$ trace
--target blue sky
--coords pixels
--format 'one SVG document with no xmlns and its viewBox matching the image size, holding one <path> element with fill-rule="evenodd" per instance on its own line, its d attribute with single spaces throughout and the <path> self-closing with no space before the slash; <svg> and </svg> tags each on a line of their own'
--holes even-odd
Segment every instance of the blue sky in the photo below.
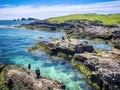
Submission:
<svg viewBox="0 0 120 90">
<path fill-rule="evenodd" d="M 51 5 L 58 4 L 85 4 L 94 3 L 101 2 L 114 1 L 112 0 L 0 0 L 0 4 L 12 4 L 16 5 L 29 4 L 39 4 L 37 3 L 42 4 L 47 4 Z"/>
<path fill-rule="evenodd" d="M 91 13 L 107 14 L 112 13 L 120 13 L 120 0 L 0 0 L 0 19 L 11 19 L 25 17 L 25 18 L 32 17 L 40 19 L 43 19 L 51 17 L 65 15 L 72 14 Z"/>
</svg>

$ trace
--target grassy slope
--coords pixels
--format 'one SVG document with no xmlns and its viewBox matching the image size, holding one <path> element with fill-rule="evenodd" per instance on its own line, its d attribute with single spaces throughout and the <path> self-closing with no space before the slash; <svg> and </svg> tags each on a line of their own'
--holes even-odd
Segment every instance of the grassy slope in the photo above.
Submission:
<svg viewBox="0 0 120 90">
<path fill-rule="evenodd" d="M 105 24 L 114 24 L 120 22 L 120 13 L 118 14 L 73 14 L 64 16 L 54 17 L 47 19 L 52 22 L 58 21 L 56 22 L 63 22 L 67 20 L 75 19 L 79 20 L 82 19 L 95 20 L 99 20 L 103 22 Z"/>
</svg>

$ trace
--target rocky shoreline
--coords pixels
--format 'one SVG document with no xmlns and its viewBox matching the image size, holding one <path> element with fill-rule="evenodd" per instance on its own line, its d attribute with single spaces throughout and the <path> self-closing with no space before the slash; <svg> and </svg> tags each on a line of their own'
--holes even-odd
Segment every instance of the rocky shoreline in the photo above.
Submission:
<svg viewBox="0 0 120 90">
<path fill-rule="evenodd" d="M 71 39 L 71 42 L 67 41 L 64 41 L 64 42 L 59 39 L 51 42 L 46 42 L 44 41 L 35 43 L 35 45 L 31 47 L 28 47 L 28 50 L 32 52 L 33 51 L 39 49 L 53 56 L 63 57 L 63 58 L 71 61 L 72 65 L 78 69 L 85 74 L 88 82 L 91 85 L 96 89 L 99 90 L 119 90 L 120 86 L 120 61 L 120 36 L 120 23 L 119 23 L 112 25 L 106 25 L 104 24 L 100 21 L 80 20 L 69 20 L 62 23 L 56 22 L 51 22 L 48 20 L 38 20 L 34 22 L 29 24 L 23 24 L 17 27 L 22 27 L 27 28 L 32 30 L 36 29 L 36 30 L 55 31 L 62 31 L 66 32 L 66 34 L 73 38 L 83 38 L 96 39 L 96 38 L 100 39 L 105 40 L 105 43 L 109 43 L 110 44 L 114 47 L 112 50 L 104 51 L 96 51 L 88 42 L 84 41 L 79 41 L 76 39 Z"/>
<path fill-rule="evenodd" d="M 34 73 L 23 67 L 18 65 L 12 65 L 4 64 L 0 64 L 0 90 L 66 90 L 65 87 L 65 85 L 61 82 L 57 80 L 53 80 L 46 77 L 47 76 L 41 75 L 41 77 L 40 78 L 36 78 L 36 77 L 35 73 Z"/>
<path fill-rule="evenodd" d="M 75 54 L 72 60 L 72 64 L 84 73 L 85 73 L 88 79 L 88 83 L 101 90 L 119 90 L 120 86 L 120 55 L 119 50 L 114 49 L 109 51 L 104 51 L 98 54 L 99 53 L 88 53 L 88 52 L 80 54 Z M 95 84 L 92 83 L 94 82 Z"/>
<path fill-rule="evenodd" d="M 66 59 L 71 60 L 72 65 L 78 69 L 85 74 L 88 82 L 91 85 L 96 89 L 99 90 L 119 90 L 120 86 L 120 54 L 120 50 L 116 49 L 105 51 L 99 52 L 95 51 L 93 47 L 87 42 L 86 41 L 82 41 L 75 39 L 71 39 L 71 41 L 65 40 L 66 41 L 62 41 L 61 39 L 56 40 L 51 42 L 44 42 L 46 41 L 36 43 L 35 46 L 31 47 L 28 47 L 28 50 L 32 52 L 33 51 L 39 49 L 53 56 L 55 56 L 62 57 Z"/>
<path fill-rule="evenodd" d="M 48 21 L 50 20 L 38 20 L 34 22 L 29 24 L 23 24 L 19 26 L 16 27 L 22 27 L 30 29 L 42 30 L 49 31 L 63 31 L 65 32 L 72 37 L 77 38 L 99 38 L 105 40 L 110 40 L 110 41 L 114 46 L 116 48 L 120 49 L 120 23 L 112 25 L 106 25 L 101 22 L 102 21 L 98 21 L 82 20 L 69 20 L 62 23 L 54 22 L 55 23 Z"/>
</svg>

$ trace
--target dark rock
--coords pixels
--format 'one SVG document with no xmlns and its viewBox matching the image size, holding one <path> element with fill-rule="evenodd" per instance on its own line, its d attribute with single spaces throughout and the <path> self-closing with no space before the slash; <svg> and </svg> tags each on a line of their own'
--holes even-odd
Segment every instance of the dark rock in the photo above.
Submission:
<svg viewBox="0 0 120 90">
<path fill-rule="evenodd" d="M 33 18 L 29 18 L 26 20 L 37 20 L 39 19 Z"/>
<path fill-rule="evenodd" d="M 17 19 L 17 21 L 20 21 L 20 19 Z"/>
<path fill-rule="evenodd" d="M 95 53 L 87 53 L 75 54 L 73 58 L 73 66 L 74 64 L 77 68 L 81 67 L 81 68 L 86 75 L 87 76 L 89 77 L 91 81 L 95 83 L 96 85 L 93 84 L 94 87 L 98 85 L 98 86 L 100 87 L 100 90 L 119 90 L 120 86 L 120 51 L 117 49 L 112 49 L 114 50 L 104 51 L 99 54 Z M 88 71 L 89 73 L 91 72 L 90 76 L 88 76 Z"/>
<path fill-rule="evenodd" d="M 38 20 L 34 22 L 29 24 L 24 25 L 20 25 L 23 26 L 24 28 L 24 26 L 28 28 L 32 28 L 34 29 L 36 28 L 40 30 L 45 30 L 49 31 L 54 30 L 59 30 L 57 31 L 64 30 L 67 34 L 71 34 L 69 35 L 74 36 L 78 38 L 83 37 L 97 38 L 106 39 L 104 40 L 109 40 L 113 38 L 120 37 L 120 29 L 119 24 L 117 25 L 106 25 L 102 24 L 102 22 L 101 21 L 97 21 L 83 20 L 69 20 L 62 23 L 59 23 L 55 22 L 57 23 L 53 22 L 55 23 L 50 22 L 47 20 Z"/>
<path fill-rule="evenodd" d="M 21 21 L 26 20 L 26 18 L 21 18 Z"/>
<path fill-rule="evenodd" d="M 120 49 L 120 38 L 116 38 L 114 41 L 114 47 Z"/>
<path fill-rule="evenodd" d="M 18 21 L 15 19 L 13 19 L 13 21 Z"/>
<path fill-rule="evenodd" d="M 77 61 L 82 63 L 86 62 L 84 61 L 87 60 L 87 58 L 79 55 L 77 54 L 74 55 L 75 61 Z"/>
<path fill-rule="evenodd" d="M 68 41 L 66 40 L 63 42 L 62 43 L 60 39 L 57 40 L 52 42 L 48 42 L 42 41 L 43 42 L 36 43 L 34 47 L 35 47 L 44 51 L 52 55 L 54 55 L 61 56 L 65 58 L 70 58 L 68 57 L 72 58 L 72 56 L 76 53 L 82 53 L 86 51 L 87 52 L 93 52 L 94 51 L 93 47 L 89 44 L 87 43 L 89 42 L 84 41 L 80 41 L 76 39 L 71 39 L 70 43 L 69 41 L 68 43 L 69 39 Z"/>
</svg>

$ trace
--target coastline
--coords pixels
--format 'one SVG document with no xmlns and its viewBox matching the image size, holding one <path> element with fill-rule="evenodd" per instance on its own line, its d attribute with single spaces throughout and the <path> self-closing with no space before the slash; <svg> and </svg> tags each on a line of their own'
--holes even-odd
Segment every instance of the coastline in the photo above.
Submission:
<svg viewBox="0 0 120 90">
<path fill-rule="evenodd" d="M 90 47 L 94 48 L 88 44 L 88 47 L 84 42 L 77 41 L 77 43 L 75 43 L 75 45 L 79 47 L 79 44 L 81 47 L 79 48 L 79 52 L 75 50 L 70 51 L 71 48 L 69 47 L 64 47 L 68 44 L 65 44 L 65 46 L 62 46 L 62 42 L 58 47 L 57 43 L 61 42 L 61 40 L 59 38 L 58 40 L 51 42 L 41 42 L 34 44 L 36 45 L 32 47 L 28 47 L 28 50 L 31 52 L 39 49 L 51 55 L 51 56 L 62 57 L 62 58 L 70 60 L 72 65 L 83 73 L 84 73 L 87 79 L 88 84 L 89 84 L 95 88 L 95 89 L 100 90 L 104 89 L 107 90 L 112 90 L 116 89 L 116 90 L 120 87 L 119 84 L 120 83 L 119 80 L 120 79 L 119 76 L 120 75 L 119 66 L 120 60 L 119 62 L 120 56 L 119 58 L 120 52 L 119 54 L 120 50 L 116 49 L 109 50 L 105 51 L 104 50 L 100 52 L 94 51 L 94 49 L 90 49 Z M 72 43 L 73 45 L 72 41 L 74 41 L 77 39 L 71 39 L 71 45 Z M 118 71 L 115 75 L 114 72 L 114 71 Z M 113 77 L 116 81 L 112 81 Z M 108 71 L 110 72 L 104 72 L 104 70 Z M 112 67 L 114 66 L 114 63 L 116 67 Z M 65 42 L 65 41 L 63 42 L 64 44 Z M 81 46 L 84 45 L 83 47 Z M 75 48 L 74 46 L 73 48 Z M 114 76 L 112 75 L 114 74 Z M 86 48 L 88 49 L 85 49 Z M 87 50 L 89 51 L 86 51 Z M 116 68 L 117 67 L 119 68 Z"/>
<path fill-rule="evenodd" d="M 28 28 L 33 30 L 34 29 L 43 30 L 47 31 L 60 30 L 58 31 L 62 30 L 66 32 L 68 29 L 68 31 L 70 30 L 71 31 L 66 33 L 71 37 L 78 38 L 83 37 L 87 37 L 91 39 L 94 38 L 100 38 L 105 40 L 109 40 L 113 42 L 111 43 L 114 43 L 114 47 L 118 48 L 119 50 L 119 30 L 116 29 L 119 29 L 119 24 L 118 26 L 114 25 L 113 26 L 111 25 L 103 26 L 105 25 L 99 24 L 97 22 L 97 24 L 98 26 L 95 26 L 94 28 L 94 24 L 96 24 L 95 22 L 93 25 L 92 29 L 94 30 L 90 30 L 89 30 L 91 25 L 92 25 L 90 21 L 90 26 L 88 22 L 88 26 L 90 27 L 86 28 L 86 23 L 85 25 L 86 19 L 85 22 L 82 22 L 83 24 L 84 29 L 76 29 L 80 27 L 76 27 L 71 30 L 71 25 L 67 27 L 64 26 L 63 28 L 60 23 L 61 28 L 56 28 L 58 29 L 51 27 L 50 28 L 48 24 L 52 25 L 50 24 L 52 23 L 48 23 L 47 26 L 46 27 L 46 22 L 41 24 L 41 20 L 40 22 L 37 22 L 41 25 L 44 25 L 41 27 L 37 27 L 36 29 L 36 25 L 31 26 L 31 24 L 25 24 L 27 26 L 20 26 L 20 28 L 23 27 Z M 81 64 L 81 60 L 83 61 L 84 61 L 84 58 L 86 61 L 86 56 L 83 58 L 82 56 L 82 60 L 81 58 L 81 54 L 77 56 L 80 57 L 79 63 L 78 61 L 76 62 L 75 58 L 74 58 L 76 54 L 71 52 L 68 54 L 63 53 L 63 51 L 59 53 L 58 52 L 57 56 L 65 58 L 67 57 L 70 61 L 71 60 L 72 65 L 78 69 L 85 74 L 89 84 L 93 86 L 95 88 L 99 90 L 102 89 L 112 90 L 114 87 L 115 89 L 119 88 L 119 84 L 117 87 L 115 83 L 115 87 L 110 84 L 112 83 L 107 81 L 103 78 L 102 80 L 101 77 L 100 73 L 97 72 L 99 71 L 91 70 L 82 62 Z M 40 41 L 40 44 L 39 42 L 35 44 L 36 45 L 32 47 L 28 47 L 29 51 L 33 51 L 38 49 L 39 47 L 39 49 L 44 51 L 49 54 L 53 55 L 56 51 L 54 51 L 54 46 L 52 47 L 53 49 L 52 54 L 51 51 L 48 46 L 49 46 L 50 42 L 47 42 L 46 45 L 48 44 L 49 45 L 45 47 L 45 44 L 42 45 Z M 66 22 L 69 23 L 74 22 L 74 21 L 74 20 Z M 105 51 L 97 52 L 96 50 L 97 54 L 98 56 L 99 54 L 97 53 L 101 53 Z M 101 27 L 104 28 L 101 32 L 99 32 L 101 29 Z M 100 25 L 100 30 L 96 30 L 94 29 L 99 29 L 99 27 Z M 95 64 L 94 68 L 98 67 Z M 119 79 L 118 78 L 117 84 L 119 83 Z M 63 25 L 67 25 L 64 23 L 64 24 L 62 23 Z M 77 21 L 75 20 L 76 23 L 77 22 L 79 21 Z M 52 24 L 53 27 L 54 25 L 55 24 Z M 108 31 L 105 29 L 109 29 Z M 94 55 L 93 51 L 93 57 L 96 53 Z M 96 57 L 97 59 L 100 57 Z M 119 76 L 119 72 L 117 73 Z M 51 44 L 54 45 L 54 44 L 55 43 Z M 72 55 L 69 54 L 72 53 Z M 103 54 L 108 54 L 106 53 L 105 53 Z M 88 66 L 90 66 L 89 63 Z M 115 76 L 118 77 L 117 75 Z M 97 80 L 98 82 L 95 81 Z M 34 24 L 33 22 L 32 24 Z M 30 25 L 30 27 L 28 26 Z M 45 28 L 44 26 L 45 24 Z M 75 32 L 74 30 L 75 28 Z M 84 31 L 85 29 L 85 33 Z M 87 31 L 88 29 L 89 31 Z M 88 32 L 90 31 L 90 33 Z M 86 34 L 87 32 L 87 36 Z M 80 53 L 79 51 L 78 53 Z M 103 59 L 105 59 L 104 57 Z M 81 31 L 83 32 L 80 32 Z M 111 32 L 108 32 L 109 31 Z M 79 32 L 81 33 L 78 33 Z M 84 36 L 81 36 L 82 35 Z M 115 52 L 116 54 L 116 51 Z M 119 57 L 119 54 L 118 55 Z M 93 69 L 93 66 L 92 67 Z"/>
</svg>

